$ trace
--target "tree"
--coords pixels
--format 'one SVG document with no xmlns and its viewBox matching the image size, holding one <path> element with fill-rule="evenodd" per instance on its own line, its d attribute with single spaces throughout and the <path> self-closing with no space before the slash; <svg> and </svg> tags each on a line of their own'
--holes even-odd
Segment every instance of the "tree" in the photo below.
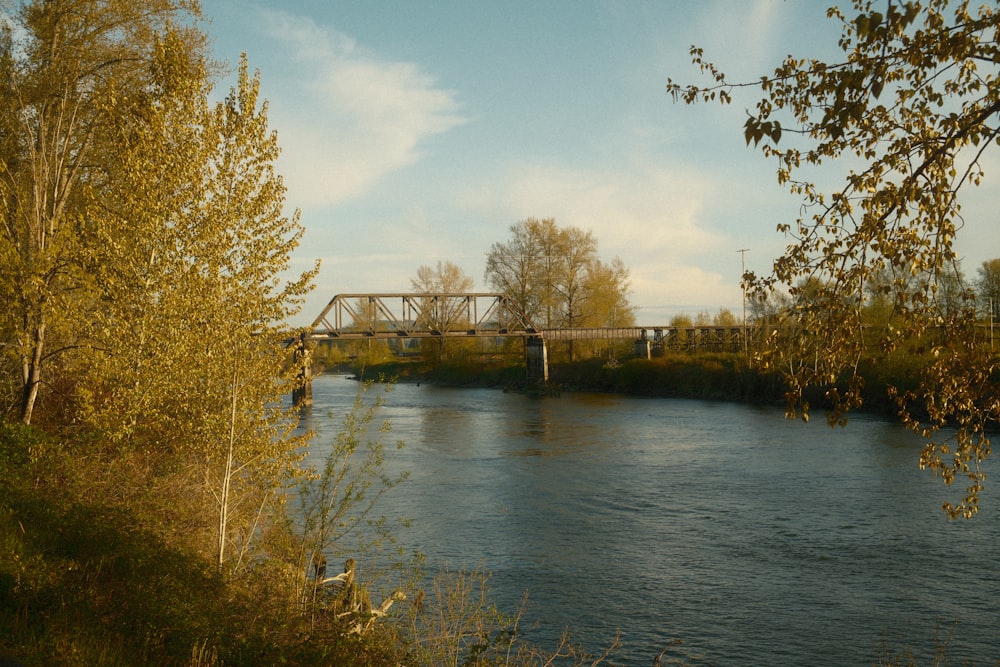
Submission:
<svg viewBox="0 0 1000 667">
<path fill-rule="evenodd" d="M 591 233 L 573 227 L 559 228 L 553 219 L 538 220 L 530 218 L 510 227 L 511 237 L 507 243 L 494 243 L 487 257 L 485 280 L 492 288 L 513 298 L 533 323 L 541 328 L 610 326 L 626 326 L 635 313 L 627 298 L 630 285 L 628 269 L 618 257 L 606 265 L 598 258 L 598 243 Z M 569 348 L 572 360 L 572 341 Z"/>
<path fill-rule="evenodd" d="M 105 186 L 87 192 L 90 229 L 81 237 L 92 285 L 74 297 L 87 316 L 83 328 L 89 344 L 76 369 L 74 420 L 97 430 L 144 474 L 113 480 L 121 496 L 135 495 L 134 503 L 157 503 L 165 524 L 183 520 L 190 543 L 212 553 L 219 565 L 245 566 L 259 531 L 284 499 L 283 489 L 295 475 L 301 440 L 290 435 L 294 420 L 282 405 L 282 395 L 290 391 L 294 373 L 282 348 L 287 318 L 297 311 L 316 269 L 284 281 L 291 255 L 303 232 L 297 216 L 283 214 L 285 187 L 272 168 L 278 153 L 277 136 L 267 128 L 266 105 L 258 100 L 259 82 L 242 59 L 236 85 L 223 102 L 210 106 L 211 82 L 205 60 L 189 31 L 170 29 L 155 40 L 148 83 L 121 105 L 116 149 L 104 155 Z"/>
<path fill-rule="evenodd" d="M 177 385 L 187 370 L 200 367 L 210 309 L 198 293 L 201 288 L 193 237 L 199 230 L 189 216 L 207 196 L 203 172 L 211 157 L 211 148 L 202 137 L 209 112 L 207 102 L 210 85 L 201 55 L 190 50 L 182 34 L 172 33 L 159 40 L 150 67 L 152 80 L 144 92 L 130 97 L 130 105 L 122 110 L 119 146 L 106 156 L 104 168 L 108 176 L 106 187 L 92 193 L 93 224 L 87 270 L 95 278 L 89 304 L 79 301 L 87 310 L 85 335 L 94 353 L 84 355 L 76 372 L 84 379 L 77 385 L 78 417 L 107 435 L 112 441 L 139 448 L 150 439 L 158 439 L 162 455 L 181 448 L 195 436 L 187 427 L 200 421 L 199 399 L 190 392 L 178 393 Z M 198 331 L 192 342 L 189 332 Z"/>
<path fill-rule="evenodd" d="M 555 228 L 554 219 L 540 220 L 530 218 L 510 227 L 511 238 L 505 243 L 494 243 L 487 256 L 485 280 L 491 287 L 515 300 L 530 321 L 539 326 L 549 326 L 549 288 L 552 284 L 551 269 L 553 257 L 547 240 Z"/>
<path fill-rule="evenodd" d="M 864 318 L 866 322 L 877 328 L 885 327 L 898 318 L 899 304 L 896 300 L 895 295 L 901 292 L 906 293 L 912 291 L 911 285 L 915 278 L 910 272 L 904 269 L 900 271 L 891 265 L 885 267 L 880 273 L 872 275 L 867 282 L 866 287 Z"/>
<path fill-rule="evenodd" d="M 810 300 L 796 306 L 799 333 L 792 347 L 770 349 L 758 359 L 766 368 L 785 368 L 790 414 L 809 414 L 802 391 L 808 385 L 826 387 L 834 422 L 861 403 L 859 363 L 867 357 L 890 353 L 917 340 L 931 352 L 919 393 L 898 396 L 905 423 L 931 439 L 921 454 L 920 465 L 935 470 L 949 485 L 959 474 L 968 477 L 967 494 L 956 504 L 944 503 L 951 517 L 975 514 L 984 477 L 979 463 L 991 452 L 987 429 L 1000 415 L 1000 400 L 989 379 L 998 368 L 975 324 L 975 310 L 967 306 L 942 315 L 935 306 L 938 279 L 955 265 L 954 237 L 963 222 L 959 195 L 985 178 L 981 160 L 1000 134 L 1000 80 L 996 75 L 1000 46 L 996 38 L 1000 15 L 996 7 L 985 3 L 971 10 L 967 1 L 886 2 L 881 12 L 870 0 L 854 0 L 852 17 L 833 7 L 826 14 L 841 25 L 842 60 L 832 63 L 790 56 L 772 73 L 753 82 L 733 83 L 695 47 L 691 48 L 693 63 L 714 80 L 707 86 L 668 84 L 668 93 L 688 103 L 717 100 L 728 104 L 737 88 L 758 87 L 763 94 L 744 125 L 744 137 L 778 165 L 777 181 L 803 200 L 806 216 L 777 228 L 793 240 L 767 277 L 750 276 L 749 287 L 758 293 L 813 277 L 822 285 Z M 900 277 L 887 287 L 900 316 L 880 330 L 877 346 L 865 346 L 861 303 L 868 284 L 891 266 Z M 860 165 L 844 174 L 843 186 L 826 193 L 802 172 L 835 162 Z M 958 427 L 953 444 L 932 435 L 947 423 Z M 919 420 L 913 407 L 918 399 L 927 416 Z M 837 378 L 845 376 L 847 384 L 837 387 Z"/>
<path fill-rule="evenodd" d="M 182 0 L 152 0 L 140 4 L 125 0 L 37 0 L 20 4 L 17 13 L 4 22 L 0 58 L 4 83 L 0 84 L 0 170 L 0 258 L 3 262 L 4 291 L 11 297 L 5 325 L 12 335 L 4 350 L 19 366 L 18 416 L 24 424 L 31 423 L 40 390 L 47 380 L 46 370 L 56 356 L 81 344 L 69 323 L 81 321 L 74 293 L 88 281 L 81 265 L 87 251 L 82 234 L 88 226 L 88 192 L 105 183 L 102 160 L 114 147 L 122 104 L 146 84 L 155 33 L 191 10 Z"/>
<path fill-rule="evenodd" d="M 609 264 L 595 258 L 586 268 L 586 273 L 583 279 L 582 299 L 578 302 L 582 318 L 575 326 L 592 327 L 627 327 L 635 325 L 635 308 L 627 301 L 630 288 L 630 272 L 620 258 L 615 257 Z M 569 341 L 570 360 L 578 353 L 592 355 L 605 345 L 597 341 Z"/>
<path fill-rule="evenodd" d="M 597 260 L 597 244 L 591 233 L 575 228 L 564 229 L 554 237 L 555 252 L 551 256 L 557 269 L 552 283 L 553 305 L 556 310 L 556 325 L 560 327 L 574 328 L 583 326 L 590 310 L 590 292 L 586 291 L 589 269 Z M 575 341 L 571 339 L 567 342 L 569 361 L 573 363 L 576 349 Z M 550 314 L 549 321 L 553 320 Z"/>
<path fill-rule="evenodd" d="M 635 307 L 627 300 L 630 289 L 630 272 L 621 259 L 616 257 L 608 264 L 596 259 L 588 268 L 584 290 L 589 296 L 588 310 L 590 319 L 594 326 L 628 327 L 635 325 Z"/>
<path fill-rule="evenodd" d="M 712 323 L 715 326 L 735 327 L 740 325 L 740 322 L 735 314 L 728 309 L 722 308 L 713 316 Z"/>
<path fill-rule="evenodd" d="M 416 278 L 410 280 L 413 291 L 424 293 L 457 293 L 470 292 L 475 285 L 473 279 L 465 274 L 460 267 L 448 261 L 444 262 L 438 261 L 436 268 L 425 265 L 418 267 Z"/>
<path fill-rule="evenodd" d="M 978 271 L 978 278 L 976 282 L 977 294 L 983 310 L 988 313 L 990 318 L 994 321 L 1000 320 L 1000 259 L 991 259 L 983 262 Z"/>
<path fill-rule="evenodd" d="M 448 261 L 444 262 L 438 261 L 436 269 L 423 265 L 418 268 L 416 278 L 410 280 L 412 288 L 415 292 L 426 294 L 455 294 L 471 292 L 474 286 L 474 280 L 465 274 L 460 267 Z M 465 313 L 461 299 L 454 297 L 443 297 L 433 298 L 429 297 L 422 300 L 421 307 L 423 319 L 421 325 L 442 333 L 457 326 L 467 327 L 469 323 L 454 321 L 454 314 L 458 312 Z M 440 335 L 432 349 L 427 349 L 421 340 L 421 347 L 425 352 L 436 356 L 439 362 L 445 357 L 444 335 Z"/>
<path fill-rule="evenodd" d="M 938 314 L 946 319 L 959 314 L 961 310 L 972 305 L 974 301 L 974 294 L 967 285 L 959 260 L 956 261 L 937 274 L 934 289 L 934 297 Z"/>
<path fill-rule="evenodd" d="M 205 460 L 206 480 L 219 508 L 218 565 L 225 564 L 227 544 L 236 547 L 241 565 L 255 534 L 258 519 L 267 505 L 283 503 L 282 490 L 294 475 L 300 441 L 289 436 L 296 422 L 281 406 L 280 397 L 290 390 L 296 369 L 283 368 L 280 341 L 286 336 L 287 318 L 297 313 L 319 265 L 285 283 L 282 277 L 290 268 L 291 254 L 304 233 L 297 211 L 291 218 L 284 214 L 285 186 L 273 168 L 279 152 L 276 133 L 268 129 L 267 104 L 259 102 L 259 75 L 250 76 L 245 55 L 238 68 L 238 82 L 224 101 L 216 105 L 208 117 L 206 138 L 211 150 L 205 199 L 195 222 L 205 241 L 199 244 L 200 267 L 209 284 L 206 301 L 212 305 L 214 321 L 206 357 L 215 359 L 219 370 L 213 388 L 225 410 L 222 431 L 208 436 L 213 446 Z"/>
</svg>

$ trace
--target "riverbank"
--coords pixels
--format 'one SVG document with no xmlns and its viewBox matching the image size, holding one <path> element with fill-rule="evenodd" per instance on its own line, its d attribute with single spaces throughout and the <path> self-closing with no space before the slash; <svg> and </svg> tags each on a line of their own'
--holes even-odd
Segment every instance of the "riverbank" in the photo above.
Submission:
<svg viewBox="0 0 1000 667">
<path fill-rule="evenodd" d="M 719 353 L 694 355 L 676 353 L 650 359 L 629 359 L 623 360 L 591 359 L 567 363 L 550 363 L 549 382 L 551 392 L 571 391 L 612 393 L 625 395 L 665 398 L 686 398 L 769 405 L 783 405 L 788 387 L 779 373 L 763 373 L 749 364 L 744 355 Z M 329 368 L 328 372 L 362 374 L 367 378 L 393 378 L 399 382 L 420 382 L 451 387 L 474 387 L 495 388 L 510 391 L 530 391 L 537 388 L 527 386 L 523 364 L 500 360 L 451 362 L 436 365 L 418 360 L 395 360 L 361 368 L 347 364 Z M 892 418 L 897 417 L 898 407 L 888 394 L 888 387 L 894 386 L 901 390 L 914 390 L 919 384 L 919 369 L 913 359 L 859 368 L 864 381 L 862 411 Z M 813 406 L 823 409 L 828 406 L 824 396 L 825 388 L 808 390 L 805 399 Z"/>
</svg>

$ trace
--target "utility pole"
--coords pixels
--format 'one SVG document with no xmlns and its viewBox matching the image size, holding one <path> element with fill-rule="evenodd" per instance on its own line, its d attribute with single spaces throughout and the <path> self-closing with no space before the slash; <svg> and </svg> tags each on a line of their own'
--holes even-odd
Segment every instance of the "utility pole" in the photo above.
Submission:
<svg viewBox="0 0 1000 667">
<path fill-rule="evenodd" d="M 745 269 L 745 253 L 749 251 L 749 249 L 741 249 L 736 252 L 741 253 L 741 277 L 740 281 L 742 294 L 742 307 L 743 311 L 742 318 L 742 329 L 744 353 L 748 354 L 748 335 L 747 328 L 746 305 L 746 289 L 744 281 Z"/>
</svg>

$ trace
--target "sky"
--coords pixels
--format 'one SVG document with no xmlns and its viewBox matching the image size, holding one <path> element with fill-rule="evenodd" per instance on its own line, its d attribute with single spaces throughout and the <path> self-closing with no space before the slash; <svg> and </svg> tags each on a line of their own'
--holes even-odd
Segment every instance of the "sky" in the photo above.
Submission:
<svg viewBox="0 0 1000 667">
<path fill-rule="evenodd" d="M 733 80 L 753 80 L 772 71 L 787 54 L 837 60 L 839 26 L 825 18 L 827 2 L 814 0 L 588 0 L 486 1 L 202 0 L 214 56 L 234 69 L 245 51 L 251 68 L 259 71 L 271 127 L 277 131 L 282 154 L 276 167 L 285 180 L 289 210 L 299 209 L 306 234 L 292 261 L 297 272 L 323 262 L 315 286 L 295 324 L 309 324 L 337 293 L 409 292 L 418 267 L 450 261 L 474 279 L 476 291 L 490 291 L 483 274 L 490 246 L 510 240 L 510 226 L 528 218 L 554 218 L 558 225 L 592 232 L 605 263 L 618 256 L 631 270 L 631 301 L 638 325 L 667 325 L 675 315 L 742 311 L 742 268 L 766 274 L 789 241 L 775 227 L 799 217 L 799 201 L 777 184 L 773 165 L 744 143 L 743 123 L 759 97 L 752 89 L 737 93 L 731 106 L 674 103 L 665 91 L 667 80 L 706 83 L 691 63 L 689 47 L 695 44 Z M 972 196 L 957 245 L 966 273 L 1000 254 L 1000 235 L 994 210 L 998 189 L 991 185 Z M 220 81 L 220 97 L 232 83 L 232 78 Z"/>
</svg>

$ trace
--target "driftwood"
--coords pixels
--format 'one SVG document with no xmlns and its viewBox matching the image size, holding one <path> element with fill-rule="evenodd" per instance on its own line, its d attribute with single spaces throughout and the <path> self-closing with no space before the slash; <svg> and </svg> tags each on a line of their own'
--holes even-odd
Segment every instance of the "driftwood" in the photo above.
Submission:
<svg viewBox="0 0 1000 667">
<path fill-rule="evenodd" d="M 407 599 L 403 591 L 396 591 L 382 601 L 378 607 L 373 607 L 367 590 L 356 583 L 356 562 L 352 557 L 346 560 L 343 573 L 330 577 L 325 577 L 327 562 L 325 556 L 319 554 L 313 559 L 314 579 L 317 588 L 337 583 L 339 589 L 329 598 L 328 607 L 337 619 L 348 619 L 350 623 L 349 631 L 356 634 L 363 634 L 373 626 L 377 619 L 384 617 L 395 602 Z"/>
</svg>

